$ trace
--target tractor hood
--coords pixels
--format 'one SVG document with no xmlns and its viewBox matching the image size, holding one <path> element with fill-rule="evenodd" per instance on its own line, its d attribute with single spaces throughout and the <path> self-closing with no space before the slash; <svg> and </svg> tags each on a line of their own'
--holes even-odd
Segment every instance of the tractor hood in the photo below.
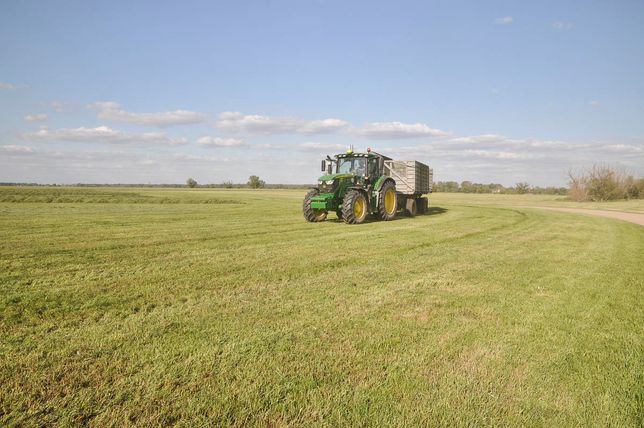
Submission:
<svg viewBox="0 0 644 428">
<path fill-rule="evenodd" d="M 338 179 L 352 178 L 355 175 L 348 173 L 342 173 L 338 174 L 330 174 L 324 175 L 319 177 L 318 181 L 326 181 Z"/>
</svg>

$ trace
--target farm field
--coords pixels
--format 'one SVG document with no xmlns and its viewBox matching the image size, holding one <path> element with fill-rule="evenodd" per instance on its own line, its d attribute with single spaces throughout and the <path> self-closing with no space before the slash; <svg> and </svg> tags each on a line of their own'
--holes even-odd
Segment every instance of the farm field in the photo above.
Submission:
<svg viewBox="0 0 644 428">
<path fill-rule="evenodd" d="M 644 410 L 644 227 L 616 220 L 525 208 L 529 206 L 583 207 L 644 212 L 642 201 L 578 205 L 553 196 L 436 194 L 430 198 L 431 214 L 352 226 L 331 219 L 319 224 L 305 223 L 300 210 L 304 190 L 52 188 L 0 188 L 0 426 L 87 425 L 97 426 L 158 425 L 364 426 L 465 425 L 508 426 L 643 426 Z"/>
</svg>

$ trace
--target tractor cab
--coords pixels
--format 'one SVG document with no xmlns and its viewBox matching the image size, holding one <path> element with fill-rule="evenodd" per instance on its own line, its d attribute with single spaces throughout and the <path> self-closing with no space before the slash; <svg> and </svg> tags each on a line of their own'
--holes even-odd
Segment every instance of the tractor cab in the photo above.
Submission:
<svg viewBox="0 0 644 428">
<path fill-rule="evenodd" d="M 372 180 L 383 175 L 383 166 L 384 160 L 390 160 L 390 158 L 374 152 L 368 149 L 366 153 L 355 153 L 349 149 L 346 154 L 337 154 L 334 160 L 327 155 L 327 159 L 322 161 L 322 171 L 326 171 L 327 175 L 340 175 L 351 174 L 356 177 L 370 179 Z"/>
</svg>

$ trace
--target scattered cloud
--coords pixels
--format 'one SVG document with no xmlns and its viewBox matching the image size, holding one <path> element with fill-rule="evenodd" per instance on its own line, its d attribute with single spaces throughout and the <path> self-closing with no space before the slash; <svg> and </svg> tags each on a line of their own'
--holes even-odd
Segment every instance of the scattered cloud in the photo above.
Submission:
<svg viewBox="0 0 644 428">
<path fill-rule="evenodd" d="M 298 149 L 305 151 L 343 151 L 347 149 L 347 145 L 337 144 L 326 143 L 312 142 L 306 142 L 298 145 Z"/>
<path fill-rule="evenodd" d="M 500 181 L 510 184 L 514 181 L 528 181 L 535 184 L 558 185 L 565 183 L 566 177 L 565 173 L 570 167 L 591 165 L 597 162 L 604 162 L 625 167 L 637 175 L 644 174 L 644 143 L 623 144 L 595 142 L 576 142 L 527 138 L 511 138 L 496 134 L 440 138 L 434 142 L 416 145 L 384 147 L 380 151 L 395 158 L 426 161 L 434 167 L 436 172 L 442 175 L 442 180 L 451 179 L 461 180 L 466 178 L 483 182 Z"/>
<path fill-rule="evenodd" d="M 361 127 L 353 130 L 353 134 L 370 139 L 390 139 L 411 138 L 438 137 L 448 136 L 447 132 L 437 129 L 431 128 L 424 123 L 407 124 L 399 122 L 376 122 L 372 123 L 368 123 Z"/>
<path fill-rule="evenodd" d="M 600 145 L 595 148 L 601 151 L 608 151 L 616 153 L 629 154 L 644 154 L 644 145 L 640 146 L 623 144 L 603 144 L 605 145 Z"/>
<path fill-rule="evenodd" d="M 207 121 L 207 114 L 185 110 L 177 110 L 165 112 L 143 113 L 139 113 L 129 112 L 121 108 L 119 103 L 109 101 L 107 102 L 98 102 L 88 105 L 88 107 L 97 111 L 98 119 L 122 122 L 145 126 L 153 126 L 163 128 L 178 125 L 185 125 L 201 123 Z"/>
<path fill-rule="evenodd" d="M 504 25 L 511 24 L 512 24 L 514 20 L 512 16 L 506 16 L 504 17 L 496 18 L 495 23 Z"/>
<path fill-rule="evenodd" d="M 0 82 L 0 90 L 4 89 L 8 90 L 15 89 L 16 87 L 15 85 L 8 83 L 4 82 Z"/>
<path fill-rule="evenodd" d="M 55 111 L 60 113 L 61 112 L 64 110 L 65 105 L 63 102 L 57 101 L 52 101 L 50 104 L 51 108 Z"/>
<path fill-rule="evenodd" d="M 211 147 L 246 147 L 249 145 L 241 139 L 233 138 L 223 138 L 217 137 L 205 136 L 198 139 L 196 143 L 200 146 Z"/>
<path fill-rule="evenodd" d="M 44 129 L 34 132 L 28 132 L 21 134 L 21 138 L 28 141 L 48 141 L 91 142 L 124 143 L 140 143 L 164 145 L 176 145 L 188 143 L 184 138 L 178 139 L 171 138 L 162 133 L 128 133 L 112 129 L 106 126 L 101 126 L 94 128 L 87 128 L 83 127 L 77 128 Z"/>
<path fill-rule="evenodd" d="M 596 107 L 600 106 L 600 102 L 596 100 L 592 100 L 590 103 L 591 107 Z"/>
<path fill-rule="evenodd" d="M 501 141 L 506 138 L 501 135 L 495 134 L 485 134 L 481 135 L 462 137 L 457 137 L 447 140 L 451 143 L 458 144 L 474 144 L 481 143 Z"/>
<path fill-rule="evenodd" d="M 568 22 L 557 21 L 553 21 L 551 25 L 553 26 L 551 27 L 557 30 L 567 30 L 572 28 L 573 26 L 573 24 Z"/>
<path fill-rule="evenodd" d="M 245 132 L 264 135 L 296 133 L 303 134 L 321 134 L 332 133 L 347 127 L 348 123 L 342 120 L 332 118 L 320 120 L 307 120 L 291 117 L 273 117 L 257 115 L 244 115 L 238 112 L 224 112 L 219 115 L 216 126 L 220 129 L 231 132 Z"/>
<path fill-rule="evenodd" d="M 0 146 L 0 150 L 4 152 L 19 154 L 32 153 L 36 152 L 35 151 L 32 147 L 16 145 L 2 145 L 4 146 Z"/>
<path fill-rule="evenodd" d="M 48 118 L 47 114 L 41 113 L 43 114 L 38 114 L 28 115 L 24 116 L 24 120 L 28 122 L 35 122 L 44 121 Z"/>
</svg>

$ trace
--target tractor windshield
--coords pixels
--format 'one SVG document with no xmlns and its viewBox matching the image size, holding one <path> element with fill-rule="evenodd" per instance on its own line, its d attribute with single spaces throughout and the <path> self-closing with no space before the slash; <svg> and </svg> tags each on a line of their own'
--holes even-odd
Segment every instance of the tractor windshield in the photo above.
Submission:
<svg viewBox="0 0 644 428">
<path fill-rule="evenodd" d="M 366 175 L 366 158 L 343 158 L 338 165 L 337 173 L 352 173 L 358 175 Z"/>
</svg>

